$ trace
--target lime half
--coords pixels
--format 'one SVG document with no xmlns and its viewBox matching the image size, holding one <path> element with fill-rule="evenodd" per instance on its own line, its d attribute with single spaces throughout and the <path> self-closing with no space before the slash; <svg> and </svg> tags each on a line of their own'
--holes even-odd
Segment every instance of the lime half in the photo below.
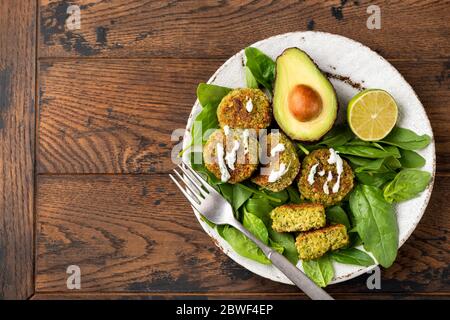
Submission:
<svg viewBox="0 0 450 320">
<path fill-rule="evenodd" d="M 396 103 L 392 96 L 386 91 L 379 89 L 369 89 L 361 92 L 352 98 L 348 104 L 347 115 L 348 122 L 351 129 L 361 140 L 370 141 L 380 140 L 388 135 L 395 125 L 398 117 L 398 108 Z"/>
</svg>

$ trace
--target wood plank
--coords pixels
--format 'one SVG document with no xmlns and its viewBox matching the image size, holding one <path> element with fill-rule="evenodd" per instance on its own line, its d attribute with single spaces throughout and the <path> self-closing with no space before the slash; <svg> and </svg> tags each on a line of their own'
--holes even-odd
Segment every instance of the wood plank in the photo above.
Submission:
<svg viewBox="0 0 450 320">
<path fill-rule="evenodd" d="M 74 292 L 131 293 L 194 293 L 284 294 L 294 294 L 298 292 L 295 287 L 279 284 L 256 276 L 236 264 L 222 253 L 201 229 L 185 201 L 166 175 L 153 174 L 149 175 L 103 175 L 63 176 L 51 175 L 39 176 L 37 193 L 38 237 L 36 291 L 40 293 L 53 292 L 60 294 L 72 292 L 66 288 L 66 268 L 70 265 L 78 265 L 81 269 L 81 290 Z M 420 224 L 412 236 L 400 250 L 398 258 L 392 267 L 382 272 L 382 278 L 380 294 L 394 292 L 407 294 L 415 292 L 427 293 L 450 292 L 450 285 L 447 278 L 449 264 L 447 235 L 450 223 L 446 217 L 450 203 L 446 195 L 450 187 L 450 180 L 445 177 L 438 177 L 430 204 Z M 330 293 L 370 293 L 366 286 L 367 274 L 347 282 L 329 287 Z"/>
<path fill-rule="evenodd" d="M 172 131 L 178 128 L 184 128 L 191 108 L 196 99 L 195 95 L 196 87 L 199 81 L 205 81 L 221 62 L 216 60 L 206 66 L 204 61 L 193 59 L 153 59 L 132 61 L 113 60 L 41 62 L 40 110 L 38 154 L 38 173 L 139 173 L 166 172 L 172 168 L 173 164 L 170 157 L 172 148 L 171 135 Z"/>
<path fill-rule="evenodd" d="M 139 60 L 80 60 L 72 61 L 48 60 L 40 62 L 40 109 L 37 169 L 39 173 L 149 173 L 154 172 L 165 173 L 173 167 L 170 157 L 173 144 L 170 135 L 173 130 L 185 127 L 189 113 L 195 100 L 195 90 L 198 83 L 207 80 L 223 62 L 222 60 L 188 59 L 167 59 L 154 58 Z M 448 135 L 448 125 L 450 115 L 447 111 L 450 104 L 450 63 L 444 61 L 412 61 L 394 60 L 393 63 L 406 78 L 417 92 L 427 111 L 433 126 L 438 152 L 438 172 L 450 172 L 450 139 Z"/>
<path fill-rule="evenodd" d="M 153 293 L 146 294 L 142 293 L 64 293 L 38 293 L 31 298 L 33 300 L 131 300 L 174 300 L 178 299 L 185 300 L 203 300 L 207 299 L 214 300 L 249 300 L 247 299 L 256 300 L 310 300 L 307 296 L 301 293 L 284 294 L 266 294 L 260 293 L 252 294 L 238 293 L 226 294 L 222 293 L 190 294 L 181 294 L 177 293 L 161 294 L 160 295 Z M 396 293 L 382 294 L 374 292 L 368 293 L 359 293 L 355 294 L 347 293 L 334 293 L 333 298 L 337 300 L 359 300 L 363 299 L 368 300 L 449 300 L 450 293 L 433 293 L 429 294 L 413 293 L 403 294 L 405 293 Z"/>
<path fill-rule="evenodd" d="M 450 43 L 447 38 L 450 33 L 448 1 L 431 0 L 423 1 L 410 0 L 406 1 L 340 1 L 335 0 L 319 1 L 271 1 L 267 0 L 251 1 L 162 1 L 79 0 L 72 2 L 80 5 L 81 13 L 81 30 L 70 31 L 65 26 L 69 2 L 57 0 L 40 0 L 40 28 L 39 55 L 47 57 L 103 56 L 108 57 L 148 57 L 152 56 L 177 57 L 228 57 L 244 47 L 271 36 L 288 32 L 311 29 L 339 34 L 355 39 L 382 53 L 388 58 L 426 58 L 449 57 Z M 365 12 L 370 4 L 378 4 L 381 10 L 381 30 L 368 30 L 365 23 L 370 15 Z"/>
<path fill-rule="evenodd" d="M 35 67 L 36 5 L 35 1 L 19 1 L 8 0 L 0 2 L 0 11 L 2 15 L 0 22 L 0 170 L 0 299 L 20 299 L 29 297 L 33 292 L 33 236 L 34 232 L 33 221 L 34 162 L 35 94 Z"/>
</svg>

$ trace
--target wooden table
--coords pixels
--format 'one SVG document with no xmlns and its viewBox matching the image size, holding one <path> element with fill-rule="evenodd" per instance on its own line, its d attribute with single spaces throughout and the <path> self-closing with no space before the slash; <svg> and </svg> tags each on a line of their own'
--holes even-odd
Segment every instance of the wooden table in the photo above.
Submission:
<svg viewBox="0 0 450 320">
<path fill-rule="evenodd" d="M 411 237 L 400 250 L 396 263 L 382 274 L 382 290 L 367 290 L 366 275 L 328 288 L 336 298 L 360 299 L 450 298 L 449 264 L 450 118 L 450 1 L 444 1 L 227 1 L 87 0 L 69 2 L 80 6 L 82 29 L 69 31 L 66 26 L 68 1 L 1 0 L 0 7 L 0 298 L 159 298 L 184 297 L 217 298 L 305 298 L 296 288 L 265 280 L 240 267 L 221 252 L 201 229 L 187 203 L 166 176 L 173 166 L 170 159 L 173 142 L 170 137 L 172 130 L 184 127 L 193 103 L 197 84 L 206 80 L 231 55 L 255 41 L 286 32 L 311 29 L 341 34 L 366 44 L 384 56 L 402 73 L 418 94 L 432 122 L 437 150 L 437 171 L 432 198 L 424 217 Z M 382 30 L 366 29 L 367 7 L 374 2 L 381 7 Z M 81 269 L 81 290 L 68 290 L 66 284 L 68 265 L 78 265 Z"/>
</svg>

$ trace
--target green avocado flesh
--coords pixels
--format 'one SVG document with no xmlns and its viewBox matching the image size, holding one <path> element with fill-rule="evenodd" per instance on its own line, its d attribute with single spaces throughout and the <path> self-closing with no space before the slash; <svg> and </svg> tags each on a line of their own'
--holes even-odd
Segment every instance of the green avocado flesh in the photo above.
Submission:
<svg viewBox="0 0 450 320">
<path fill-rule="evenodd" d="M 318 140 L 330 130 L 336 119 L 338 107 L 336 95 L 333 86 L 318 68 L 310 57 L 304 52 L 297 48 L 288 48 L 276 59 L 276 74 L 273 105 L 274 116 L 278 124 L 285 133 L 292 139 L 303 141 L 313 141 Z M 314 119 L 307 121 L 301 121 L 297 119 L 291 111 L 288 104 L 290 91 L 298 85 L 308 86 L 316 92 L 321 99 L 322 103 L 322 110 Z"/>
</svg>

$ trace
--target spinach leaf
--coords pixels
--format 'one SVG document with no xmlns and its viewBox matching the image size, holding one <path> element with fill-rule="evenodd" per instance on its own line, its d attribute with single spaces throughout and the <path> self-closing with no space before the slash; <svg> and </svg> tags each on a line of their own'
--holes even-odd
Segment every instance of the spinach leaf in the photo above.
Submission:
<svg viewBox="0 0 450 320">
<path fill-rule="evenodd" d="M 209 84 L 204 83 L 200 83 L 197 88 L 197 97 L 199 100 L 202 107 L 209 105 L 215 110 L 218 106 L 224 96 L 228 94 L 232 89 L 220 86 Z"/>
<path fill-rule="evenodd" d="M 222 183 L 218 185 L 220 192 L 225 199 L 231 204 L 233 204 L 233 185 L 226 183 Z"/>
<path fill-rule="evenodd" d="M 362 239 L 360 237 L 357 232 L 349 232 L 349 248 L 355 247 L 361 245 L 363 245 Z"/>
<path fill-rule="evenodd" d="M 389 158 L 385 158 L 384 165 L 388 170 L 393 171 L 394 171 L 402 167 L 402 165 L 398 158 L 391 157 L 387 157 Z"/>
<path fill-rule="evenodd" d="M 233 186 L 233 192 L 232 203 L 233 209 L 237 211 L 252 195 L 253 193 L 247 189 L 242 188 L 240 184 L 236 184 L 234 185 Z"/>
<path fill-rule="evenodd" d="M 326 209 L 326 216 L 328 221 L 332 224 L 344 224 L 348 232 L 351 228 L 350 222 L 346 213 L 340 206 L 333 206 Z"/>
<path fill-rule="evenodd" d="M 368 162 L 364 165 L 360 166 L 355 169 L 355 172 L 371 171 L 375 171 L 379 170 L 385 161 L 385 158 L 381 158 L 373 160 L 372 160 Z"/>
<path fill-rule="evenodd" d="M 277 243 L 270 239 L 269 240 L 269 246 L 279 253 L 282 254 L 283 254 L 284 250 L 284 247 L 281 245 Z"/>
<path fill-rule="evenodd" d="M 281 202 L 282 201 L 275 196 L 272 196 L 267 193 L 263 191 L 258 190 L 253 184 L 248 182 L 245 182 L 240 184 L 240 187 L 246 189 L 250 191 L 254 194 L 267 199 L 278 204 L 278 206 Z"/>
<path fill-rule="evenodd" d="M 275 70 L 276 66 L 274 61 L 257 48 L 249 47 L 245 48 L 245 53 L 247 60 L 246 65 L 250 70 L 256 81 L 266 88 L 271 94 L 273 90 L 273 84 L 275 77 Z"/>
<path fill-rule="evenodd" d="M 330 253 L 330 258 L 335 261 L 339 263 L 346 264 L 364 266 L 371 266 L 375 263 L 371 256 L 365 252 L 355 248 L 348 248 L 346 249 L 341 249 Z"/>
<path fill-rule="evenodd" d="M 194 145 L 200 145 L 207 141 L 209 135 L 214 131 L 210 129 L 215 129 L 219 127 L 218 119 L 217 118 L 216 111 L 217 107 L 214 107 L 208 104 L 202 109 L 195 119 L 192 128 L 192 141 Z"/>
<path fill-rule="evenodd" d="M 293 235 L 289 233 L 279 233 L 275 231 L 270 227 L 268 228 L 270 239 L 271 239 L 282 246 L 283 246 L 284 249 L 283 254 L 289 261 L 295 265 L 297 264 L 299 258 L 298 257 L 298 253 L 295 244 L 295 239 Z"/>
<path fill-rule="evenodd" d="M 401 165 L 405 168 L 420 168 L 424 166 L 426 162 L 426 161 L 422 156 L 417 153 L 413 151 L 408 150 L 400 149 L 401 158 L 399 159 L 401 163 Z"/>
<path fill-rule="evenodd" d="M 297 153 L 301 156 L 309 155 L 311 150 L 306 147 L 306 146 L 301 143 L 298 143 L 296 144 L 297 148 Z M 318 149 L 319 148 L 321 147 L 317 145 Z"/>
<path fill-rule="evenodd" d="M 384 197 L 389 203 L 403 201 L 411 199 L 415 197 L 424 190 L 428 185 L 431 179 L 431 175 L 429 172 L 423 171 L 416 169 L 404 169 L 395 176 L 394 180 L 389 183 L 384 189 Z"/>
<path fill-rule="evenodd" d="M 301 199 L 300 194 L 297 188 L 292 185 L 287 188 L 287 191 L 289 195 L 289 200 L 290 202 L 295 204 L 299 204 L 303 202 Z"/>
<path fill-rule="evenodd" d="M 243 215 L 243 223 L 244 227 L 248 230 L 260 240 L 264 243 L 268 245 L 268 232 L 266 227 L 262 220 L 255 215 L 251 213 L 246 210 L 243 210 L 244 214 Z"/>
<path fill-rule="evenodd" d="M 372 253 L 380 264 L 386 268 L 392 265 L 397 255 L 398 243 L 398 230 L 396 218 L 393 206 L 385 200 L 381 191 L 375 187 L 364 185 L 358 185 L 350 195 L 350 206 L 353 219 L 353 224 L 364 244 L 364 248 Z"/>
<path fill-rule="evenodd" d="M 278 199 L 278 201 L 271 201 L 271 204 L 274 206 L 278 206 L 283 204 L 287 202 L 289 198 L 289 195 L 287 190 L 283 190 L 278 192 L 266 191 L 268 190 L 264 191 L 266 194 L 273 198 Z"/>
<path fill-rule="evenodd" d="M 415 150 L 422 149 L 429 145 L 430 141 L 431 141 L 431 137 L 425 134 L 420 136 L 411 130 L 399 127 L 395 127 L 388 136 L 379 142 L 396 146 L 406 150 Z"/>
<path fill-rule="evenodd" d="M 391 172 L 401 167 L 400 160 L 392 156 L 385 158 L 381 158 L 375 159 L 365 158 L 357 156 L 343 155 L 343 157 L 349 161 L 350 165 L 356 173 L 366 172 L 379 173 Z"/>
<path fill-rule="evenodd" d="M 209 84 L 200 83 L 197 88 L 197 96 L 203 108 L 196 117 L 192 129 L 192 140 L 191 144 L 200 145 L 207 140 L 209 136 L 214 130 L 211 130 L 219 127 L 216 111 L 219 104 L 222 99 L 232 89 Z"/>
<path fill-rule="evenodd" d="M 343 145 L 350 141 L 354 136 L 354 135 L 348 125 L 344 124 L 341 124 L 336 126 L 328 132 L 318 144 L 320 145 L 324 145 L 330 147 L 335 148 Z"/>
<path fill-rule="evenodd" d="M 226 224 L 219 233 L 230 245 L 238 254 L 245 257 L 263 264 L 271 264 L 270 260 L 266 257 L 259 247 L 242 233 L 233 227 Z"/>
<path fill-rule="evenodd" d="M 245 65 L 244 70 L 245 70 L 246 82 L 248 88 L 259 88 L 258 82 L 257 82 L 250 69 L 246 66 Z"/>
<path fill-rule="evenodd" d="M 348 145 L 347 144 L 336 148 L 336 151 L 344 155 L 349 155 L 375 159 L 378 158 L 385 158 L 391 156 L 396 158 L 400 158 L 400 154 L 398 149 L 396 147 L 390 146 L 387 147 L 382 150 L 378 148 L 373 146 L 368 147 L 370 146 Z"/>
<path fill-rule="evenodd" d="M 396 174 L 395 172 L 390 171 L 388 172 L 365 172 L 355 173 L 356 176 L 358 181 L 363 184 L 380 188 L 385 184 L 395 178 Z"/>
<path fill-rule="evenodd" d="M 318 286 L 323 287 L 327 286 L 332 279 L 334 275 L 334 271 L 332 263 L 328 255 L 325 255 L 317 259 L 308 261 L 303 260 L 302 265 L 306 275 L 318 285 Z"/>
<path fill-rule="evenodd" d="M 370 165 L 371 162 L 375 160 L 371 159 L 369 159 L 355 156 L 345 155 L 344 157 L 348 160 L 349 160 L 351 166 L 355 169 L 359 167 L 366 166 Z"/>
<path fill-rule="evenodd" d="M 273 209 L 274 208 L 270 203 L 268 199 L 264 198 L 260 198 L 252 197 L 246 202 L 245 206 L 245 210 L 246 210 L 256 215 L 264 222 L 266 226 L 270 226 L 271 222 L 269 214 Z"/>
</svg>

